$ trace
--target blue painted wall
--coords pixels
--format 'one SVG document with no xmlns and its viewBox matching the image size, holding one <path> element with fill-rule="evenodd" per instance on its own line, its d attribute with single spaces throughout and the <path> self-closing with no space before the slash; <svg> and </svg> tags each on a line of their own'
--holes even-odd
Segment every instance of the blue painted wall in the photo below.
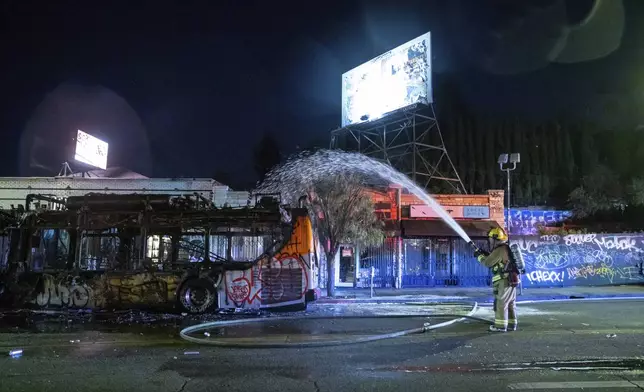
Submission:
<svg viewBox="0 0 644 392">
<path fill-rule="evenodd" d="M 507 221 L 510 223 L 510 233 L 518 235 L 539 235 L 538 226 L 551 226 L 563 221 L 572 215 L 571 211 L 559 210 L 544 210 L 522 209 L 516 209 L 512 208 L 510 211 L 511 219 Z"/>
<path fill-rule="evenodd" d="M 555 235 L 533 236 L 513 236 L 510 241 L 519 245 L 526 263 L 526 273 L 522 278 L 523 287 L 587 286 L 630 284 L 640 282 L 644 283 L 643 267 L 644 257 L 644 234 L 575 234 L 564 236 Z"/>
</svg>

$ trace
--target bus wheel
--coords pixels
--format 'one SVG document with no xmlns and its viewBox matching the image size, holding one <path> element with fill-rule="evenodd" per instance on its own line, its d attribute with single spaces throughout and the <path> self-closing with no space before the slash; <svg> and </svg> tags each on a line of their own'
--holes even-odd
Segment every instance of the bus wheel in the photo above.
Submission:
<svg viewBox="0 0 644 392">
<path fill-rule="evenodd" d="M 216 307 L 217 301 L 217 291 L 213 283 L 206 279 L 192 279 L 185 282 L 181 287 L 178 293 L 178 302 L 180 307 L 184 312 L 196 314 L 211 311 Z"/>
</svg>

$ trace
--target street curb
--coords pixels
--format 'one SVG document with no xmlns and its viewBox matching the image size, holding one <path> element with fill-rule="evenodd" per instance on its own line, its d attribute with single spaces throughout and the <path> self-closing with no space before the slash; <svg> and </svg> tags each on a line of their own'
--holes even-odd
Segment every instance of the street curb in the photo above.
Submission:
<svg viewBox="0 0 644 392">
<path fill-rule="evenodd" d="M 470 301 L 480 303 L 489 303 L 493 302 L 493 295 L 482 297 L 470 297 L 466 298 L 460 297 L 428 298 L 398 298 L 394 297 L 390 298 L 366 298 L 326 299 L 322 298 L 312 303 L 323 304 L 402 304 L 406 303 L 429 304 L 461 303 L 465 301 Z M 599 296 L 591 295 L 565 295 L 537 296 L 529 297 L 522 301 L 523 296 L 517 296 L 517 303 L 569 301 L 580 300 L 610 300 L 608 299 L 621 300 L 629 299 L 636 300 L 644 300 L 644 295 L 638 294 L 616 294 L 614 295 L 603 295 Z"/>
<path fill-rule="evenodd" d="M 570 302 L 590 302 L 597 301 L 595 302 L 606 301 L 641 300 L 644 300 L 644 296 L 618 296 L 610 297 L 595 297 L 581 298 L 577 297 L 575 298 L 547 299 L 543 300 L 537 299 L 533 300 L 517 301 L 517 304 L 545 303 Z"/>
<path fill-rule="evenodd" d="M 189 342 L 219 347 L 236 348 L 299 348 L 339 346 L 362 343 L 394 338 L 412 334 L 422 333 L 444 327 L 469 319 L 490 323 L 488 320 L 473 316 L 478 310 L 478 303 L 467 302 L 461 305 L 472 305 L 472 309 L 465 315 L 441 314 L 428 315 L 424 314 L 420 315 L 360 316 L 321 316 L 315 317 L 305 316 L 258 318 L 241 320 L 219 321 L 203 323 L 185 328 L 180 331 L 180 337 Z M 433 325 L 425 325 L 421 327 L 384 334 L 380 334 L 348 340 L 316 341 L 289 343 L 281 343 L 261 342 L 261 336 L 257 342 L 246 342 L 242 343 L 224 342 L 213 339 L 196 338 L 188 335 L 189 334 L 213 328 L 242 324 L 274 321 L 297 320 L 326 319 L 343 319 L 392 318 L 432 318 L 455 317 L 454 319 Z"/>
</svg>

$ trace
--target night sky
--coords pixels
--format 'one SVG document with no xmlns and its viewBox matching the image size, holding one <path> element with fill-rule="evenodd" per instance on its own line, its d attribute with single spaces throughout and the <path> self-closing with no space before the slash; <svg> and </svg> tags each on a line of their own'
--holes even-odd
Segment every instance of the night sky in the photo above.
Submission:
<svg viewBox="0 0 644 392">
<path fill-rule="evenodd" d="M 244 1 L 3 1 L 1 6 L 2 56 L 1 70 L 2 102 L 0 126 L 5 136 L 0 148 L 2 177 L 48 171 L 55 175 L 66 157 L 69 132 L 81 127 L 98 130 L 111 146 L 109 166 L 126 166 L 150 176 L 210 177 L 225 171 L 242 183 L 253 183 L 252 149 L 263 133 L 272 131 L 286 154 L 299 147 L 328 146 L 330 131 L 340 125 L 341 74 L 365 61 L 431 30 L 435 83 L 449 80 L 472 108 L 484 113 L 546 117 L 566 115 L 598 121 L 608 128 L 633 128 L 643 123 L 644 50 L 642 46 L 644 1 L 611 0 L 593 10 L 592 0 L 496 0 L 292 2 Z"/>
</svg>

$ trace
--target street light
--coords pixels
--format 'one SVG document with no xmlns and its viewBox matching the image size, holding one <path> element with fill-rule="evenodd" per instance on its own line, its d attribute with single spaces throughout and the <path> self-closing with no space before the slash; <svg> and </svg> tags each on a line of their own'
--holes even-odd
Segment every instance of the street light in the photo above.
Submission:
<svg viewBox="0 0 644 392">
<path fill-rule="evenodd" d="M 520 164 L 520 153 L 512 153 L 510 154 L 504 153 L 499 156 L 497 161 L 499 164 L 501 170 L 507 172 L 507 215 L 506 224 L 508 239 L 510 234 L 511 221 L 510 202 L 510 183 L 511 185 L 510 176 L 510 172 L 515 170 L 519 162 Z M 522 295 L 522 284 L 519 284 L 519 294 Z M 504 166 L 508 163 L 508 159 L 510 164 L 504 168 Z"/>
<path fill-rule="evenodd" d="M 509 236 L 510 230 L 511 217 L 510 208 L 510 188 L 511 190 L 510 172 L 516 169 L 518 163 L 520 163 L 520 153 L 504 153 L 499 155 L 497 162 L 499 165 L 501 170 L 507 172 L 507 210 L 506 229 Z M 511 164 L 504 168 L 504 165 L 508 164 L 508 160 L 509 162 Z"/>
</svg>

